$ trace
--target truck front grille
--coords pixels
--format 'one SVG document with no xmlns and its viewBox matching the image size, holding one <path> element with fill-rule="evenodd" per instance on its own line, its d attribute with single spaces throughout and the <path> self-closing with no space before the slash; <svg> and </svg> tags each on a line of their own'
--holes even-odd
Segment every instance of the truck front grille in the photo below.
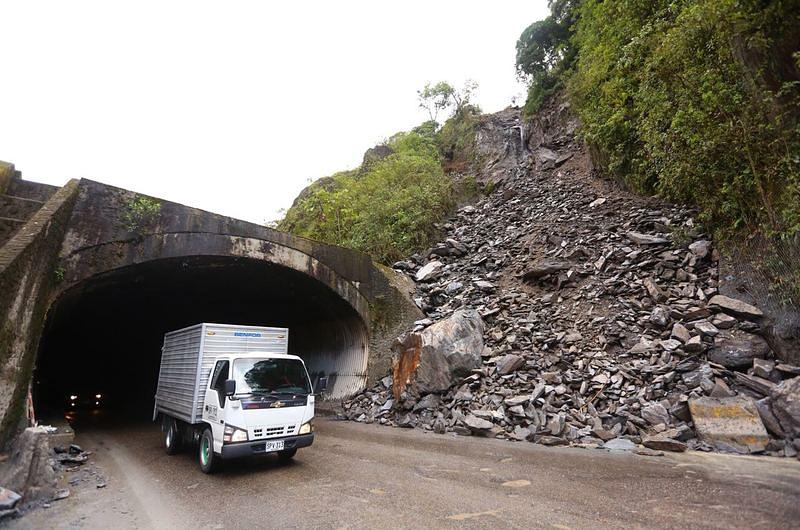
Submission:
<svg viewBox="0 0 800 530">
<path fill-rule="evenodd" d="M 292 424 L 287 424 L 285 425 L 259 426 L 251 428 L 250 437 L 251 440 L 265 439 L 295 434 L 296 425 Z"/>
</svg>

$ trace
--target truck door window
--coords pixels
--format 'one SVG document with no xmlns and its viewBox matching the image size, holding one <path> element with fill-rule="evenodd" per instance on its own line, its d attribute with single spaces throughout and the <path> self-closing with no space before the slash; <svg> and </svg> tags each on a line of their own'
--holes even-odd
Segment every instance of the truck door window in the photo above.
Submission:
<svg viewBox="0 0 800 530">
<path fill-rule="evenodd" d="M 219 404 L 223 408 L 225 405 L 226 400 L 225 389 L 225 383 L 229 376 L 229 361 L 226 360 L 217 362 L 213 371 L 210 387 L 211 389 L 216 390 L 218 398 Z"/>
</svg>

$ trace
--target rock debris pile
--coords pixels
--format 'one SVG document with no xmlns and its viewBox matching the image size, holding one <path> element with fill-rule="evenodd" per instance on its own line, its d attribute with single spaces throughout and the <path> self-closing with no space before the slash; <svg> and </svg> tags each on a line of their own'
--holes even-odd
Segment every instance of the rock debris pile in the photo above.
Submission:
<svg viewBox="0 0 800 530">
<path fill-rule="evenodd" d="M 342 405 L 347 420 L 556 445 L 603 446 L 608 449 L 638 450 L 644 454 L 697 449 L 796 457 L 800 446 L 800 368 L 777 361 L 764 337 L 764 317 L 757 307 L 719 293 L 718 254 L 711 239 L 696 226 L 691 210 L 632 195 L 592 176 L 584 149 L 567 133 L 546 146 L 552 157 L 531 156 L 500 182 L 493 194 L 462 208 L 442 227 L 442 243 L 393 266 L 416 281 L 415 302 L 428 316 L 395 343 L 393 373 Z"/>
<path fill-rule="evenodd" d="M 106 488 L 106 478 L 90 461 L 91 451 L 84 451 L 79 445 L 71 444 L 67 447 L 61 446 L 53 446 L 53 467 L 59 475 L 66 475 L 68 487 L 56 489 L 51 501 L 57 501 L 67 498 L 72 494 L 69 488 L 94 484 L 97 489 Z M 42 506 L 49 507 L 51 502 L 47 502 Z"/>
</svg>

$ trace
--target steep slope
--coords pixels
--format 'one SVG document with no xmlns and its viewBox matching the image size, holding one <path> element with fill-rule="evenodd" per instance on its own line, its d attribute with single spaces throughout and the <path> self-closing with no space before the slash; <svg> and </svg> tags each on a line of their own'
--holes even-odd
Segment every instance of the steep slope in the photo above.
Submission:
<svg viewBox="0 0 800 530">
<path fill-rule="evenodd" d="M 777 361 L 763 337 L 766 325 L 757 308 L 719 297 L 719 255 L 710 237 L 698 228 L 692 210 L 630 193 L 594 176 L 587 151 L 575 137 L 576 123 L 567 105 L 554 99 L 532 122 L 523 123 L 512 108 L 484 121 L 478 130 L 479 180 L 496 182 L 494 193 L 457 211 L 443 226 L 442 243 L 394 265 L 395 270 L 418 280 L 415 301 L 429 318 L 418 323 L 417 331 L 461 308 L 477 308 L 485 321 L 483 365 L 441 395 L 392 397 L 390 376 L 371 390 L 344 404 L 344 416 L 348 419 L 466 434 L 481 434 L 549 444 L 601 444 L 619 438 L 663 448 L 712 448 L 713 439 L 704 432 L 699 440 L 688 406 L 699 398 L 742 396 L 759 441 L 715 445 L 719 448 L 794 456 L 799 443 L 782 429 L 794 421 L 775 422 L 770 399 L 777 401 L 790 383 L 797 385 L 800 369 Z M 770 442 L 750 398 L 755 398 L 773 438 Z M 432 275 L 418 274 L 425 265 L 438 271 Z"/>
</svg>

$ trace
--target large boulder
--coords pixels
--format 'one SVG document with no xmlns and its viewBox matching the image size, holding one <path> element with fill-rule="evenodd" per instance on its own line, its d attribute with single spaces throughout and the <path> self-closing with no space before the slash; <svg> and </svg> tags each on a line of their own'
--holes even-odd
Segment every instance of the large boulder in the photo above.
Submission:
<svg viewBox="0 0 800 530">
<path fill-rule="evenodd" d="M 393 346 L 393 393 L 397 402 L 414 402 L 425 394 L 444 392 L 480 366 L 482 362 L 484 324 L 479 312 L 468 309 L 458 311 L 446 319 L 436 323 L 421 331 L 409 333 L 397 340 Z"/>
<path fill-rule="evenodd" d="M 771 392 L 772 404 L 772 411 L 779 422 L 784 432 L 790 438 L 800 437 L 800 377 L 795 377 L 784 381 L 777 385 Z"/>
<path fill-rule="evenodd" d="M 708 360 L 732 369 L 745 369 L 751 367 L 755 358 L 765 358 L 770 351 L 769 345 L 762 337 L 738 330 L 731 330 L 718 333 L 715 343 L 708 354 Z"/>
</svg>

